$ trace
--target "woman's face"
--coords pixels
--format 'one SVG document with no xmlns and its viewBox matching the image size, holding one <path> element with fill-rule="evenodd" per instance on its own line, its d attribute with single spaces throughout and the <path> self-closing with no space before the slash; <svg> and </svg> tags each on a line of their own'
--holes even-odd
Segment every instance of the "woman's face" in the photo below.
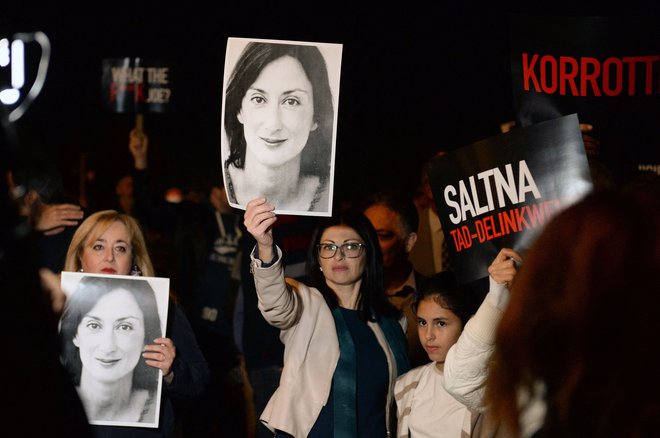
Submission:
<svg viewBox="0 0 660 438">
<path fill-rule="evenodd" d="M 431 360 L 435 361 L 440 365 L 444 363 L 449 348 L 456 343 L 463 329 L 462 323 L 459 317 L 453 312 L 443 307 L 434 300 L 433 297 L 427 297 L 419 302 L 417 310 L 418 332 L 419 338 L 422 345 Z"/>
<path fill-rule="evenodd" d="M 291 56 L 283 56 L 266 65 L 255 81 L 248 89 L 242 100 L 240 113 L 236 116 L 243 127 L 248 155 L 264 165 L 275 167 L 283 164 L 300 155 L 307 142 L 310 132 L 317 128 L 317 124 L 314 120 L 314 111 L 313 88 L 300 62 Z"/>
<path fill-rule="evenodd" d="M 82 251 L 81 260 L 81 265 L 84 272 L 93 273 L 111 274 L 128 275 L 130 272 L 133 256 L 129 232 L 125 224 L 116 220 L 96 241 L 87 243 Z"/>
<path fill-rule="evenodd" d="M 329 286 L 336 285 L 348 285 L 353 284 L 360 280 L 366 265 L 366 254 L 363 249 L 357 258 L 349 258 L 344 256 L 339 247 L 333 257 L 326 259 L 319 256 L 319 262 L 324 276 Z M 360 236 L 354 229 L 344 225 L 328 227 L 322 234 L 319 244 L 332 244 L 340 246 L 346 243 L 364 243 Z"/>
<path fill-rule="evenodd" d="M 124 289 L 117 289 L 102 296 L 88 313 L 82 318 L 73 341 L 74 345 L 79 348 L 80 356 L 83 367 L 83 373 L 97 380 L 105 382 L 114 382 L 133 372 L 141 357 L 145 339 L 144 315 L 132 293 Z"/>
</svg>

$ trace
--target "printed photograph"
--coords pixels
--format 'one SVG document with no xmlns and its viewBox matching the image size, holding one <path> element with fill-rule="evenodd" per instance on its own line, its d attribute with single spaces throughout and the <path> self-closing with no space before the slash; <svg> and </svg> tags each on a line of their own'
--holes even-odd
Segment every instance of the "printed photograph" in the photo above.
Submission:
<svg viewBox="0 0 660 438">
<path fill-rule="evenodd" d="M 62 272 L 61 287 L 68 297 L 58 326 L 61 345 L 61 359 L 72 380 L 81 399 L 90 424 L 147 427 L 158 427 L 162 379 L 160 370 L 147 365 L 142 355 L 145 346 L 164 335 L 167 318 L 169 279 L 165 278 Z"/>
<path fill-rule="evenodd" d="M 232 207 L 243 209 L 250 200 L 264 196 L 278 213 L 317 216 L 331 216 L 332 204 L 338 99 L 342 48 L 341 44 L 229 38 L 227 44 L 223 93 L 221 156 L 223 174 L 228 200 Z"/>
</svg>

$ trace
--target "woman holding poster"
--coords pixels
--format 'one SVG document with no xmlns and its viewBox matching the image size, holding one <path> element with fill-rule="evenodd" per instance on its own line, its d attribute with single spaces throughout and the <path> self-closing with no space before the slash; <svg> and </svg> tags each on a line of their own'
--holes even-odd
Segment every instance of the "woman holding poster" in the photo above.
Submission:
<svg viewBox="0 0 660 438">
<path fill-rule="evenodd" d="M 63 362 L 77 388 L 90 422 L 106 422 L 155 423 L 157 403 L 154 399 L 158 385 L 158 369 L 147 365 L 141 357 L 145 345 L 162 336 L 160 319 L 154 292 L 147 280 L 88 276 L 81 279 L 75 292 L 67 302 L 61 318 L 60 332 Z"/>
<path fill-rule="evenodd" d="M 199 347 L 189 322 L 180 306 L 171 300 L 165 336 L 150 337 L 151 333 L 145 333 L 145 346 L 140 361 L 156 371 L 161 370 L 163 387 L 158 428 L 136 427 L 93 426 L 97 434 L 106 437 L 168 437 L 173 435 L 175 426 L 174 411 L 170 397 L 189 398 L 201 394 L 209 380 L 209 367 Z M 118 275 L 144 275 L 150 277 L 154 277 L 154 269 L 147 250 L 143 234 L 136 220 L 129 216 L 112 210 L 104 210 L 92 214 L 79 226 L 73 237 L 66 256 L 65 271 Z"/>
<path fill-rule="evenodd" d="M 248 201 L 259 196 L 264 196 L 281 212 L 316 212 L 320 214 L 329 211 L 334 118 L 333 103 L 326 62 L 319 48 L 313 45 L 296 45 L 271 42 L 252 41 L 245 46 L 226 85 L 224 108 L 224 128 L 226 136 L 228 156 L 224 160 L 224 173 L 229 201 L 235 207 L 245 208 Z"/>
<path fill-rule="evenodd" d="M 368 219 L 358 209 L 341 209 L 331 217 L 320 220 L 313 234 L 307 262 L 308 285 L 284 276 L 283 253 L 274 243 L 272 226 L 277 219 L 274 209 L 263 197 L 248 202 L 244 224 L 257 243 L 250 256 L 260 311 L 266 320 L 281 331 L 280 338 L 284 344 L 284 363 L 280 383 L 260 416 L 260 420 L 280 438 L 303 437 L 313 438 L 335 436 L 348 438 L 393 436 L 395 429 L 394 385 L 396 377 L 409 369 L 405 335 L 402 326 L 405 322 L 396 308 L 390 304 L 384 293 L 382 257 L 375 230 Z"/>
</svg>

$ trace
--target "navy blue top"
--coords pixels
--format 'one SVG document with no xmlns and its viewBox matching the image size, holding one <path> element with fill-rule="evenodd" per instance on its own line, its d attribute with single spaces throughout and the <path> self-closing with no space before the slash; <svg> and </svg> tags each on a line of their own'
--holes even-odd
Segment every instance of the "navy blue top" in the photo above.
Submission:
<svg viewBox="0 0 660 438">
<path fill-rule="evenodd" d="M 359 318 L 359 311 L 340 308 L 347 325 L 355 346 L 357 363 L 356 377 L 357 381 L 356 388 L 357 417 L 358 437 L 386 437 L 386 418 L 385 413 L 389 383 L 389 370 L 386 356 L 374 333 L 365 322 Z M 332 388 L 327 403 L 322 409 L 308 437 L 313 438 L 333 438 L 333 400 L 334 392 Z M 286 433 L 278 432 L 276 436 L 292 437 Z"/>
</svg>

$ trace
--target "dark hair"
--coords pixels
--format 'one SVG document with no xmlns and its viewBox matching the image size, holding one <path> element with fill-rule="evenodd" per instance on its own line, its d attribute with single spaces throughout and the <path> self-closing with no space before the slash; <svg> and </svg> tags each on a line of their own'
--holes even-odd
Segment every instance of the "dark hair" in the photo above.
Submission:
<svg viewBox="0 0 660 438">
<path fill-rule="evenodd" d="M 419 221 L 419 214 L 411 196 L 407 196 L 404 192 L 396 190 L 382 191 L 373 193 L 366 198 L 361 204 L 363 211 L 372 206 L 377 205 L 383 205 L 398 215 L 403 226 L 405 235 L 418 231 Z"/>
<path fill-rule="evenodd" d="M 12 169 L 12 177 L 18 197 L 24 197 L 28 192 L 33 191 L 39 195 L 40 201 L 47 203 L 60 202 L 64 197 L 64 185 L 60 175 L 56 171 L 49 169 L 39 168 L 35 165 L 30 167 Z"/>
<path fill-rule="evenodd" d="M 125 289 L 132 294 L 144 315 L 145 335 L 145 345 L 151 343 L 155 338 L 163 336 L 155 295 L 151 286 L 146 279 L 127 279 L 119 277 L 102 277 L 88 276 L 81 279 L 76 290 L 67 301 L 61 318 L 60 329 L 61 352 L 63 365 L 68 370 L 75 385 L 79 385 L 82 368 L 82 364 L 78 348 L 74 345 L 73 340 L 77 333 L 78 327 L 83 318 L 96 304 L 102 296 L 118 289 Z M 158 369 L 147 365 L 141 359 L 135 367 L 133 378 L 133 389 L 147 389 L 151 391 L 156 390 Z"/>
<path fill-rule="evenodd" d="M 542 395 L 547 407 L 542 436 L 640 437 L 657 435 L 660 412 L 660 381 L 657 377 L 657 351 L 660 347 L 657 334 L 660 330 L 657 310 L 660 306 L 658 290 L 658 268 L 660 264 L 660 197 L 656 180 L 655 186 L 641 187 L 641 191 L 656 195 L 651 197 L 638 193 L 607 189 L 592 193 L 553 218 L 532 246 L 511 290 L 511 299 L 496 333 L 496 347 L 486 392 L 499 418 L 515 433 L 519 427 L 520 406 L 518 397 L 522 391 L 535 395 L 538 382 L 544 383 L 545 391 Z"/>
<path fill-rule="evenodd" d="M 331 309 L 338 306 L 337 296 L 327 284 L 324 276 L 320 269 L 319 257 L 317 247 L 324 232 L 328 228 L 335 226 L 342 225 L 352 228 L 361 237 L 365 245 L 364 251 L 366 256 L 365 268 L 361 280 L 360 296 L 357 301 L 357 307 L 360 311 L 360 315 L 363 320 L 373 320 L 381 316 L 391 316 L 398 315 L 397 309 L 393 307 L 385 297 L 382 255 L 375 230 L 368 218 L 357 209 L 350 207 L 345 207 L 334 211 L 333 216 L 321 218 L 313 234 L 308 253 L 307 268 L 307 274 L 311 285 L 321 291 Z"/>
<path fill-rule="evenodd" d="M 241 102 L 248 89 L 256 80 L 263 69 L 272 62 L 284 56 L 290 56 L 298 60 L 312 85 L 314 106 L 314 121 L 318 124 L 318 128 L 311 132 L 301 156 L 301 170 L 307 174 L 318 176 L 323 183 L 329 176 L 329 165 L 331 157 L 332 136 L 334 123 L 334 113 L 326 63 L 318 47 L 314 46 L 258 42 L 250 42 L 245 47 L 231 75 L 226 88 L 224 124 L 229 146 L 229 155 L 224 165 L 231 164 L 237 168 L 243 168 L 246 154 L 246 144 L 242 125 L 238 120 L 237 116 L 241 109 Z"/>
<path fill-rule="evenodd" d="M 450 271 L 442 271 L 425 280 L 416 291 L 411 305 L 414 313 L 416 314 L 419 303 L 426 298 L 431 298 L 442 307 L 454 313 L 461 321 L 463 327 L 478 308 L 478 303 L 475 294 L 469 287 L 459 285 L 454 273 Z"/>
</svg>

